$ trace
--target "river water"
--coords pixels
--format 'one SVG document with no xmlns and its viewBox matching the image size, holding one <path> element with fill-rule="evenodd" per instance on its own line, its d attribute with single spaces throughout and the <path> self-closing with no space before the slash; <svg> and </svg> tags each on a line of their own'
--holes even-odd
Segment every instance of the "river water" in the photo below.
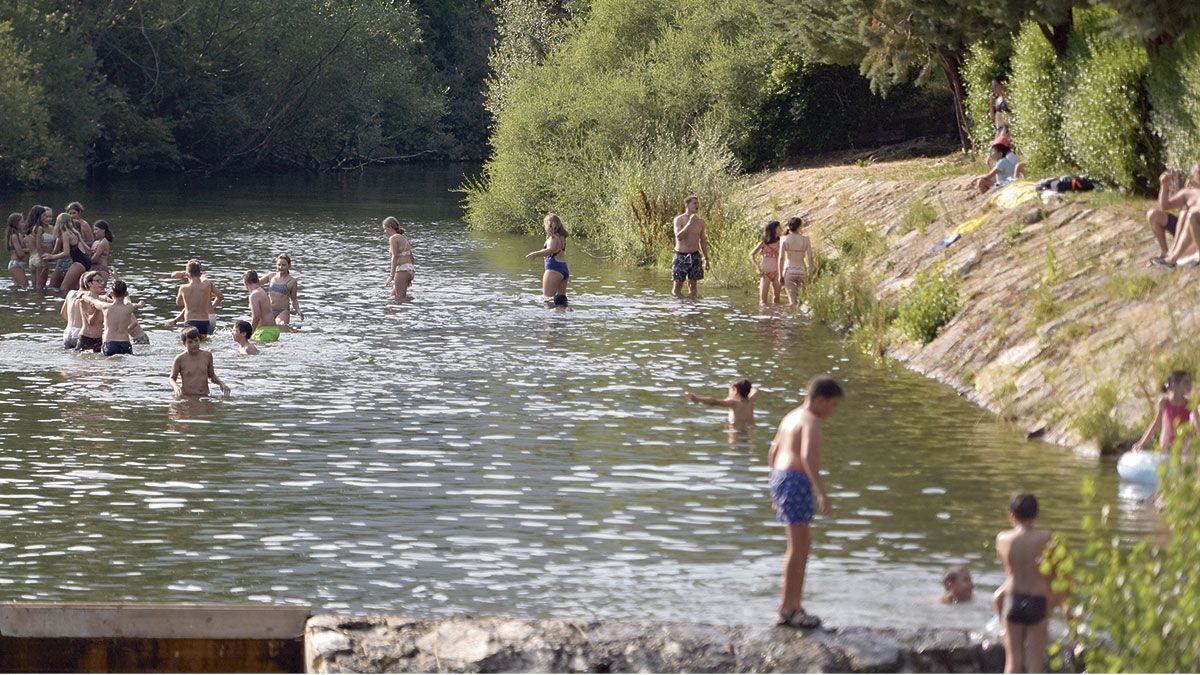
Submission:
<svg viewBox="0 0 1200 675">
<path fill-rule="evenodd" d="M 139 300 L 153 345 L 134 356 L 108 359 L 60 350 L 59 296 L 0 287 L 0 600 L 309 603 L 325 611 L 664 619 L 730 623 L 770 621 L 777 598 L 784 538 L 768 502 L 764 459 L 776 420 L 802 399 L 802 387 L 813 374 L 832 372 L 849 394 L 826 430 L 825 465 L 834 513 L 817 523 L 805 605 L 834 624 L 983 626 L 989 616 L 989 591 L 1002 580 L 992 547 L 994 533 L 1007 525 L 1007 497 L 1020 488 L 1040 495 L 1045 525 L 1074 533 L 1081 515 L 1080 482 L 1094 476 L 1103 495 L 1117 496 L 1115 471 L 1062 448 L 1031 442 L 945 388 L 894 366 L 877 364 L 806 318 L 786 311 L 760 312 L 753 292 L 708 288 L 699 302 L 675 301 L 662 271 L 622 269 L 570 247 L 572 313 L 553 315 L 540 307 L 540 264 L 522 258 L 540 239 L 466 233 L 455 195 L 447 191 L 470 167 L 394 168 L 341 177 L 129 181 L 4 197 L 8 210 L 81 199 L 90 219 L 106 218 L 116 233 L 113 259 Z M 307 320 L 257 357 L 240 357 L 226 331 L 210 341 L 218 374 L 234 389 L 228 399 L 174 402 L 166 378 L 178 347 L 176 333 L 160 325 L 175 313 L 172 272 L 196 256 L 228 295 L 221 327 L 248 315 L 239 276 L 245 268 L 268 269 L 279 251 L 291 252 Z M 378 222 L 390 213 L 406 224 L 420 264 L 411 304 L 388 305 L 386 244 Z M 718 396 L 739 375 L 762 387 L 757 426 L 745 436 L 726 433 L 720 410 L 685 403 L 684 389 Z M 952 562 L 970 564 L 981 591 L 971 605 L 938 607 L 941 571 Z M 1147 508 L 1122 501 L 1119 526 L 1130 535 L 1155 527 Z"/>
</svg>

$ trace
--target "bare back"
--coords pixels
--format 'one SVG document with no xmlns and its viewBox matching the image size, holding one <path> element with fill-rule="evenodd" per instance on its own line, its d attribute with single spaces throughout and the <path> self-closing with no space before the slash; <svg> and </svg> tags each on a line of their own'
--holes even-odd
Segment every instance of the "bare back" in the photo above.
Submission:
<svg viewBox="0 0 1200 675">
<path fill-rule="evenodd" d="M 251 313 L 251 320 L 252 328 L 256 330 L 260 327 L 265 326 L 272 326 L 276 325 L 272 311 L 272 305 L 267 293 L 261 287 L 257 287 L 250 293 L 248 302 Z"/>
<path fill-rule="evenodd" d="M 1052 536 L 1049 531 L 1018 527 L 998 533 L 996 540 L 996 549 L 1009 580 L 1009 588 L 1011 592 L 1029 595 L 1048 597 L 1051 592 L 1049 580 L 1040 572 L 1040 565 L 1043 553 Z"/>
<path fill-rule="evenodd" d="M 196 278 L 190 278 L 188 283 L 180 287 L 178 293 L 184 307 L 186 321 L 208 321 L 212 310 L 213 294 L 213 284 L 208 281 Z"/>
<path fill-rule="evenodd" d="M 700 251 L 700 245 L 706 225 L 705 221 L 696 214 L 685 213 L 675 216 L 673 226 L 676 242 L 675 251 L 679 253 L 694 253 Z"/>
<path fill-rule="evenodd" d="M 790 268 L 808 269 L 808 261 L 811 257 L 811 244 L 808 237 L 798 233 L 788 233 L 780 240 L 780 251 L 785 269 Z"/>
<path fill-rule="evenodd" d="M 773 441 L 769 465 L 771 469 L 780 470 L 790 469 L 809 473 L 808 468 L 815 472 L 819 472 L 820 452 L 820 420 L 803 406 L 790 411 L 781 421 Z M 809 443 L 805 442 L 805 431 L 809 432 Z"/>
<path fill-rule="evenodd" d="M 104 342 L 117 341 L 126 341 L 130 339 L 129 331 L 134 319 L 134 306 L 123 301 L 117 301 L 106 306 L 103 311 L 103 338 Z"/>
</svg>

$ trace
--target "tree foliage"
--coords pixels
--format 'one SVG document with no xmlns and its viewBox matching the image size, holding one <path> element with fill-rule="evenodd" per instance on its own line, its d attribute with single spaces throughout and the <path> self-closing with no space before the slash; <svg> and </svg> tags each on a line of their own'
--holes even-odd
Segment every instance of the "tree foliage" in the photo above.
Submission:
<svg viewBox="0 0 1200 675">
<path fill-rule="evenodd" d="M 179 0 L 23 0 L 0 6 L 0 21 L 11 23 L 13 39 L 36 69 L 42 107 L 49 116 L 44 171 L 0 174 L 0 180 L 57 181 L 79 176 L 86 166 L 123 171 L 154 170 L 236 171 L 268 166 L 330 168 L 354 166 L 416 154 L 457 157 L 482 157 L 486 126 L 482 87 L 494 23 L 480 0 L 417 1 L 377 0 L 249 0 L 196 3 Z"/>
</svg>

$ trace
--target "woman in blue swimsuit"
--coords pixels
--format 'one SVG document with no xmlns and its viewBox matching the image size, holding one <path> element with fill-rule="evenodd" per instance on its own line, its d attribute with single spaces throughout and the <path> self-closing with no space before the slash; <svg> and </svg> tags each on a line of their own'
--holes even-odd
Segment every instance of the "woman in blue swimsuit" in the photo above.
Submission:
<svg viewBox="0 0 1200 675">
<path fill-rule="evenodd" d="M 546 237 L 545 248 L 528 253 L 526 258 L 530 260 L 541 257 L 545 260 L 542 281 L 543 296 L 548 301 L 558 295 L 566 295 L 569 276 L 569 269 L 564 259 L 568 234 L 559 217 L 554 213 L 549 213 L 545 218 L 543 223 Z"/>
</svg>

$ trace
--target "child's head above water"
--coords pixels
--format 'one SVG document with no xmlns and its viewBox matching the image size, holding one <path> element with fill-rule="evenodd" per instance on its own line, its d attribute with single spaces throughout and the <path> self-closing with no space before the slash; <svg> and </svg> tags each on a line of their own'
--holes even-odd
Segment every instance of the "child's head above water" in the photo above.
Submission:
<svg viewBox="0 0 1200 675">
<path fill-rule="evenodd" d="M 971 599 L 974 587 L 971 573 L 967 567 L 960 565 L 956 565 L 947 568 L 942 576 L 943 586 L 946 592 L 942 599 L 947 602 L 965 602 Z"/>
<path fill-rule="evenodd" d="M 752 384 L 750 380 L 744 378 L 731 382 L 730 387 L 731 393 L 735 393 L 742 398 L 748 398 L 752 389 Z"/>
<path fill-rule="evenodd" d="M 198 348 L 201 337 L 198 329 L 193 326 L 189 326 L 180 330 L 180 337 L 181 343 L 187 347 L 189 351 L 193 351 L 193 345 Z"/>
<path fill-rule="evenodd" d="M 552 303 L 553 307 L 557 308 L 560 307 L 564 308 L 569 306 L 569 300 L 567 294 L 558 294 L 553 297 Z"/>
<path fill-rule="evenodd" d="M 821 375 L 813 378 L 808 385 L 805 405 L 815 414 L 820 417 L 826 417 L 835 412 L 844 395 L 842 388 L 833 378 L 827 375 Z"/>
<path fill-rule="evenodd" d="M 260 284 L 259 276 L 255 270 L 248 270 L 243 275 L 243 282 L 247 288 L 251 286 Z"/>
<path fill-rule="evenodd" d="M 201 264 L 197 259 L 191 259 L 186 264 L 186 271 L 189 276 L 195 278 L 200 277 L 203 272 Z"/>
<path fill-rule="evenodd" d="M 1162 387 L 1163 393 L 1172 393 L 1177 392 L 1184 396 L 1190 395 L 1192 387 L 1192 376 L 1188 371 L 1182 370 L 1176 370 L 1171 372 Z"/>
<path fill-rule="evenodd" d="M 239 334 L 247 340 L 252 336 L 252 325 L 248 322 L 244 320 L 235 321 L 234 330 L 234 334 L 236 338 Z"/>
<path fill-rule="evenodd" d="M 124 298 L 128 295 L 128 291 L 126 282 L 122 280 L 118 280 L 113 283 L 112 292 L 114 298 L 119 300 Z"/>
<path fill-rule="evenodd" d="M 1018 493 L 1010 500 L 1010 514 L 1014 522 L 1027 523 L 1035 519 L 1038 515 L 1039 510 L 1037 498 L 1032 493 Z"/>
</svg>

